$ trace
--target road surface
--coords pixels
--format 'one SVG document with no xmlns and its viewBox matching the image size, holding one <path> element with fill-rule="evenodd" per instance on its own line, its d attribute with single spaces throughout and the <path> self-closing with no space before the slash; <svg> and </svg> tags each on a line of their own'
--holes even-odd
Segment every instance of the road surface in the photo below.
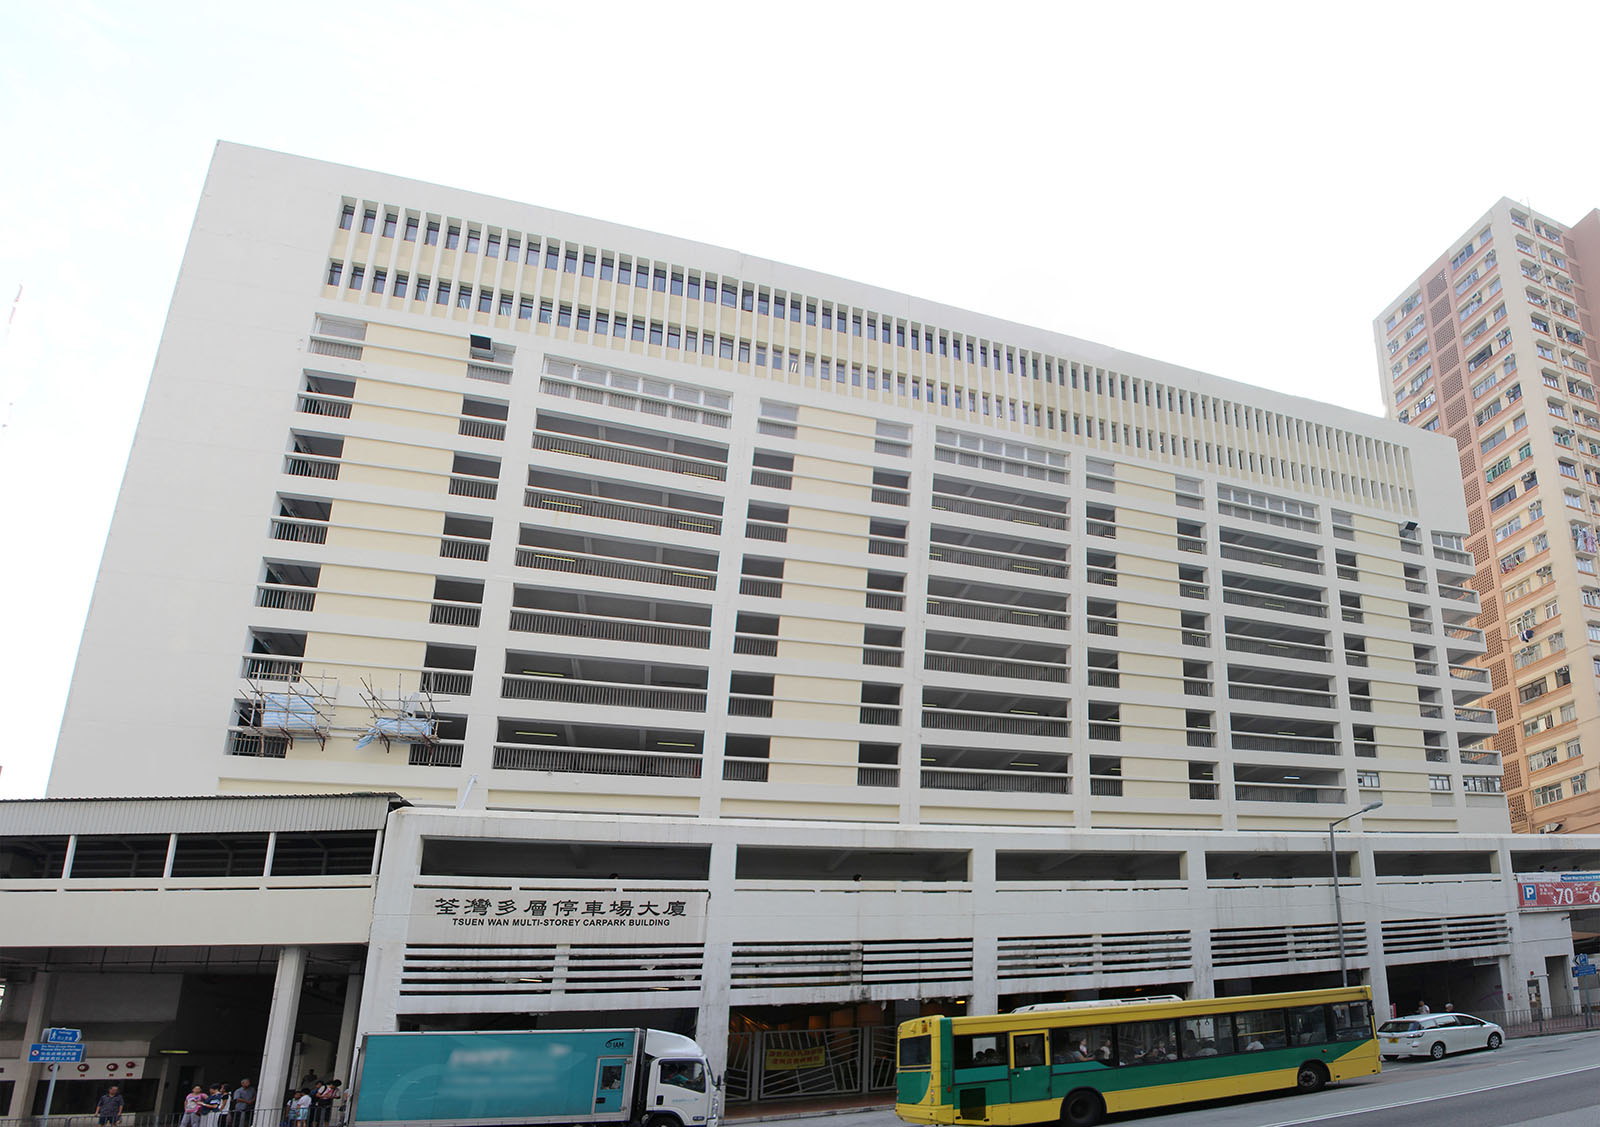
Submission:
<svg viewBox="0 0 1600 1127">
<path fill-rule="evenodd" d="M 1220 1104 L 1193 1105 L 1161 1111 L 1111 1117 L 1106 1127 L 1336 1127 L 1600 1127 L 1600 1035 L 1600 1031 L 1509 1041 L 1500 1051 L 1466 1053 L 1435 1062 L 1427 1060 L 1386 1062 L 1381 1076 L 1352 1081 L 1314 1095 L 1271 1095 Z M 792 1119 L 806 1127 L 900 1127 L 901 1121 L 889 1110 Z"/>
</svg>

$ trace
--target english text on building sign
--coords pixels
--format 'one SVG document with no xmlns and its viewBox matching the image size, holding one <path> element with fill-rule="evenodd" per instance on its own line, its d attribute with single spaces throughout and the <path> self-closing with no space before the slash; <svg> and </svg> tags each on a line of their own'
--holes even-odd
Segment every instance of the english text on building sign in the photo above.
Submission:
<svg viewBox="0 0 1600 1127">
<path fill-rule="evenodd" d="M 705 892 L 585 890 L 490 890 L 450 888 L 414 888 L 409 934 L 412 941 L 507 943 L 579 943 L 702 942 L 709 895 Z"/>
<path fill-rule="evenodd" d="M 1593 874 L 1566 874 L 1560 877 L 1519 878 L 1519 900 L 1521 908 L 1559 908 L 1600 906 L 1600 876 Z M 1575 876 L 1581 879 L 1568 879 Z"/>
</svg>

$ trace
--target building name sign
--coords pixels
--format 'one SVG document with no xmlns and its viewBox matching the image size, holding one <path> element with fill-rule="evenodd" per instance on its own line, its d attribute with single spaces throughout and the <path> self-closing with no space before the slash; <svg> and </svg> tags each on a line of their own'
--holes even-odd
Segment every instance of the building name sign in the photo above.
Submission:
<svg viewBox="0 0 1600 1127">
<path fill-rule="evenodd" d="M 1600 906 L 1600 873 L 1567 873 L 1558 875 L 1543 875 L 1536 877 L 1519 877 L 1519 901 L 1521 909 L 1551 908 L 1555 909 L 1566 908 Z"/>
<path fill-rule="evenodd" d="M 547 943 L 702 943 L 709 897 L 707 892 L 586 890 L 520 890 L 512 894 L 502 889 L 414 888 L 408 939 L 412 942 Z"/>
</svg>

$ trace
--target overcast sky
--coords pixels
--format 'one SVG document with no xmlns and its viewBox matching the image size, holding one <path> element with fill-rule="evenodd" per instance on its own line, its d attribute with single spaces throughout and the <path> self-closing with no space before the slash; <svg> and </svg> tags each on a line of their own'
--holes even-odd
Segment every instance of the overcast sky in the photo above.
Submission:
<svg viewBox="0 0 1600 1127">
<path fill-rule="evenodd" d="M 1600 204 L 1592 72 L 1571 45 L 1594 41 L 1600 5 L 1414 4 L 741 3 L 269 4 L 75 3 L 0 3 L 0 309 L 13 317 L 0 350 L 0 682 L 4 687 L 0 798 L 41 795 L 94 576 L 204 171 L 217 138 L 395 173 L 706 241 L 1040 326 L 1256 384 L 1380 412 L 1369 322 L 1386 302 L 1503 194 L 1570 223 Z M 165 711 L 194 705 L 179 683 L 127 724 L 149 732 Z"/>
</svg>

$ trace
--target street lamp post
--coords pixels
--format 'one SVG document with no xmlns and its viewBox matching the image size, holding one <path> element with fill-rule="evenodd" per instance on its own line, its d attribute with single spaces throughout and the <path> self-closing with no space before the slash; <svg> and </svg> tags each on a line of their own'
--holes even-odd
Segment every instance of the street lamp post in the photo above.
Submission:
<svg viewBox="0 0 1600 1127">
<path fill-rule="evenodd" d="M 1335 831 L 1339 825 L 1353 818 L 1383 806 L 1380 798 L 1368 804 L 1360 809 L 1335 820 L 1329 824 L 1329 848 L 1341 978 L 1342 985 L 1348 986 L 1346 946 L 1343 930 L 1342 911 L 1339 887 L 1339 875 L 1335 845 Z"/>
</svg>

